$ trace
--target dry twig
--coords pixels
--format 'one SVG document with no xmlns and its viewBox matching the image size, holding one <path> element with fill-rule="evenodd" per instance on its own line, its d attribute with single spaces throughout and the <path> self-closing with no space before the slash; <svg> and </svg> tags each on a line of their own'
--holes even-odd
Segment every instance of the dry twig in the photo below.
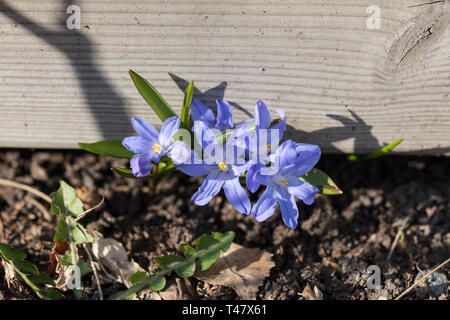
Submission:
<svg viewBox="0 0 450 320">
<path fill-rule="evenodd" d="M 407 289 L 400 295 L 396 298 L 393 300 L 398 300 L 400 299 L 417 286 L 426 280 L 432 274 L 441 268 L 450 261 L 450 258 L 448 259 L 439 265 L 429 272 L 423 277 Z"/>
<path fill-rule="evenodd" d="M 31 193 L 39 197 L 49 203 L 51 203 L 52 199 L 46 194 L 40 191 L 35 188 L 28 185 L 22 184 L 11 180 L 0 178 L 0 185 L 4 185 L 2 186 L 17 188 Z"/>
</svg>

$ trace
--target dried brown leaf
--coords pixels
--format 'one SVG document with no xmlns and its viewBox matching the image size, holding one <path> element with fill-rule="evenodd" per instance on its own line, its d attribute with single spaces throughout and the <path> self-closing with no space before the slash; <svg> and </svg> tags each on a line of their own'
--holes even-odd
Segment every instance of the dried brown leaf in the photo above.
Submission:
<svg viewBox="0 0 450 320">
<path fill-rule="evenodd" d="M 315 287 L 314 285 L 314 291 L 309 284 L 308 282 L 301 295 L 307 300 L 323 300 L 323 295 L 316 285 Z"/>
<path fill-rule="evenodd" d="M 9 289 L 12 287 L 12 283 L 19 280 L 17 280 L 15 271 L 11 264 L 10 265 L 7 261 L 0 258 L 1 261 L 4 269 L 5 278 L 7 285 Z"/>
<path fill-rule="evenodd" d="M 269 274 L 270 269 L 275 265 L 271 259 L 273 254 L 267 252 L 256 248 L 247 248 L 233 243 L 227 252 L 221 254 L 221 257 L 206 271 L 197 273 L 195 276 L 199 279 L 215 285 L 221 285 L 233 288 L 240 297 L 246 300 L 251 300 L 256 299 L 258 288 L 262 285 L 263 281 Z"/>
<path fill-rule="evenodd" d="M 128 260 L 128 256 L 126 251 L 121 243 L 113 239 L 107 238 L 100 238 L 94 242 L 92 246 L 92 250 L 95 255 L 105 267 L 109 269 L 123 284 L 129 288 L 132 287 L 128 280 L 129 276 L 139 271 L 143 272 L 145 270 L 139 266 L 136 262 Z"/>
</svg>

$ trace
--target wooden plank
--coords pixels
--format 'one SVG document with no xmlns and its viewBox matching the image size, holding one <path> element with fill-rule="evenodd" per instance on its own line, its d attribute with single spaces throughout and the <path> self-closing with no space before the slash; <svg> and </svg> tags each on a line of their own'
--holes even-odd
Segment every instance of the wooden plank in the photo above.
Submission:
<svg viewBox="0 0 450 320">
<path fill-rule="evenodd" d="M 197 97 L 210 104 L 218 97 L 234 102 L 235 119 L 242 119 L 253 112 L 255 101 L 261 98 L 273 112 L 277 108 L 285 109 L 290 127 L 289 136 L 299 141 L 319 144 L 325 152 L 369 152 L 402 136 L 406 140 L 398 147 L 398 151 L 428 154 L 450 154 L 450 110 L 449 106 L 450 70 L 449 1 L 426 5 L 424 0 L 376 1 L 380 8 L 381 29 L 370 30 L 367 26 L 369 1 L 355 0 L 263 1 L 237 0 L 211 1 L 189 0 L 177 1 L 91 0 L 75 1 L 81 9 L 81 23 L 90 27 L 79 30 L 68 30 L 65 25 L 66 7 L 74 1 L 43 0 L 37 2 L 24 0 L 0 1 L 0 147 L 75 148 L 78 141 L 90 142 L 106 138 L 119 140 L 132 133 L 128 120 L 134 115 L 159 125 L 159 121 L 142 99 L 129 78 L 127 70 L 131 68 L 149 80 L 178 112 L 182 103 L 184 80 L 196 79 Z"/>
</svg>

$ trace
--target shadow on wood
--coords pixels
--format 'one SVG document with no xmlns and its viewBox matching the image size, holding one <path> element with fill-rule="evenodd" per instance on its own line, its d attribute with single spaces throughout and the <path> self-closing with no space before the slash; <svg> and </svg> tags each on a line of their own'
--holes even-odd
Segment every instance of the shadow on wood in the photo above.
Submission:
<svg viewBox="0 0 450 320">
<path fill-rule="evenodd" d="M 215 100 L 218 99 L 224 99 L 224 96 L 227 85 L 227 82 L 221 82 L 220 84 L 202 93 L 194 84 L 194 97 L 198 99 L 213 110 L 217 111 Z M 180 89 L 184 93 L 190 82 L 174 74 L 169 73 L 170 76 Z M 231 106 L 237 109 L 245 114 L 250 117 L 254 116 L 244 108 L 235 102 L 227 100 Z"/>
<path fill-rule="evenodd" d="M 58 30 L 53 30 L 37 24 L 12 8 L 0 0 L 0 12 L 25 28 L 35 36 L 42 39 L 65 55 L 70 60 L 71 64 L 76 72 L 78 81 L 84 95 L 88 107 L 95 120 L 98 127 L 104 138 L 108 138 L 111 133 L 112 126 L 122 124 L 128 125 L 129 119 L 124 100 L 100 69 L 98 65 L 95 61 L 93 50 L 93 44 L 86 35 L 82 34 L 80 30 L 68 30 L 66 24 L 66 8 L 71 5 L 76 4 L 75 1 L 64 0 L 61 4 L 62 10 Z M 111 123 L 111 117 L 105 116 L 104 108 L 99 108 L 100 104 L 108 108 L 108 111 L 115 114 L 114 118 L 117 123 Z M 61 110 L 62 113 L 68 113 L 68 110 Z"/>
</svg>

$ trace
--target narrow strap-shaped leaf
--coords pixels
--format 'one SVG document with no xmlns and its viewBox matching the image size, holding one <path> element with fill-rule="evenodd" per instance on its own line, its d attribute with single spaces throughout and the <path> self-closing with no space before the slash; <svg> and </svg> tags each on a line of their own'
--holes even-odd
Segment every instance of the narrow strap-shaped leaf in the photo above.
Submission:
<svg viewBox="0 0 450 320">
<path fill-rule="evenodd" d="M 149 180 L 153 179 L 153 176 L 151 174 L 145 177 L 138 177 L 134 176 L 131 169 L 121 168 L 112 168 L 111 170 L 116 174 L 123 177 L 127 178 L 143 180 Z"/>
<path fill-rule="evenodd" d="M 106 156 L 110 156 L 118 158 L 123 158 L 130 159 L 134 154 L 134 153 L 125 148 L 122 143 L 117 141 L 104 140 L 99 142 L 91 143 L 78 143 L 79 147 L 89 152 L 100 155 Z"/>
<path fill-rule="evenodd" d="M 177 116 L 176 114 L 155 88 L 146 80 L 142 77 L 133 71 L 129 69 L 129 73 L 136 87 L 140 93 L 147 103 L 151 106 L 154 111 L 163 122 L 168 118 L 173 116 Z"/>
<path fill-rule="evenodd" d="M 372 160 L 380 157 L 394 149 L 397 146 L 405 139 L 401 138 L 373 153 L 366 155 L 357 155 L 353 154 L 346 157 L 350 161 L 363 161 Z"/>
<path fill-rule="evenodd" d="M 185 127 L 189 128 L 190 126 L 190 119 L 189 117 L 190 107 L 192 100 L 194 89 L 194 80 L 190 81 L 189 85 L 186 89 L 184 97 L 183 104 L 181 112 L 181 120 Z"/>
</svg>

